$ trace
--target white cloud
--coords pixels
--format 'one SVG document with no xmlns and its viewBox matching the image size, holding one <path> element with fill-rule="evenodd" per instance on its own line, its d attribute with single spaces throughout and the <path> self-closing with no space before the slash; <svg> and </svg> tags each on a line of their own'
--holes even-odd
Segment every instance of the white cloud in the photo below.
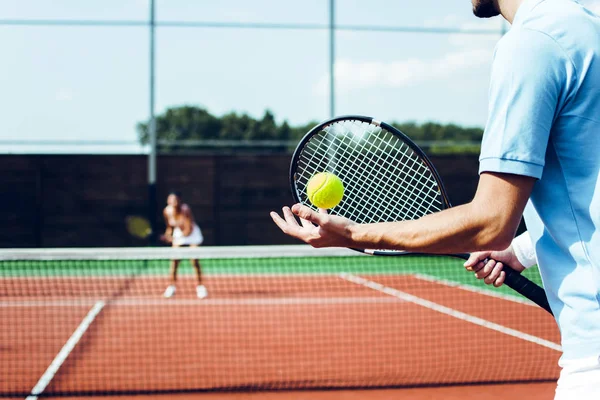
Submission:
<svg viewBox="0 0 600 400">
<path fill-rule="evenodd" d="M 416 57 L 387 61 L 357 61 L 349 59 L 338 59 L 335 64 L 336 94 L 342 94 L 368 88 L 398 88 L 416 85 L 425 81 L 451 79 L 455 78 L 463 80 L 471 72 L 484 66 L 488 67 L 491 63 L 495 45 L 501 37 L 502 25 L 504 20 L 500 18 L 481 20 L 474 17 L 472 21 L 466 22 L 456 15 L 450 14 L 442 17 L 425 21 L 425 26 L 452 27 L 467 31 L 472 30 L 497 30 L 498 34 L 465 34 L 461 33 L 446 35 L 444 39 L 447 44 L 447 52 L 434 59 L 421 57 Z M 314 85 L 313 90 L 316 94 L 323 96 L 328 95 L 329 87 L 329 75 L 325 75 Z"/>
<path fill-rule="evenodd" d="M 423 22 L 423 26 L 428 27 L 455 27 L 462 19 L 458 16 L 454 14 L 450 14 L 442 17 L 431 18 L 427 19 Z"/>
<path fill-rule="evenodd" d="M 448 36 L 448 43 L 451 45 L 464 47 L 467 46 L 472 48 L 477 47 L 493 48 L 495 44 L 501 38 L 503 23 L 506 30 L 507 30 L 511 27 L 502 18 L 498 17 L 488 21 L 486 24 L 482 24 L 481 21 L 476 19 L 472 22 L 464 23 L 459 26 L 459 29 L 467 31 L 472 30 L 485 30 L 496 31 L 498 34 L 452 34 Z"/>
<path fill-rule="evenodd" d="M 475 48 L 450 52 L 439 58 L 429 60 L 414 58 L 387 62 L 383 61 L 372 61 L 362 62 L 345 59 L 338 59 L 335 64 L 336 90 L 339 94 L 347 93 L 351 91 L 369 88 L 397 88 L 409 86 L 425 81 L 447 79 L 457 72 L 464 76 L 467 71 L 489 64 L 492 56 L 492 48 Z M 320 95 L 328 94 L 329 77 L 324 75 L 314 87 L 314 91 Z"/>
<path fill-rule="evenodd" d="M 486 19 L 477 18 L 473 16 L 471 18 L 465 19 L 464 17 L 453 14 L 449 14 L 445 16 L 435 18 L 431 18 L 424 21 L 423 26 L 431 28 L 446 28 L 451 29 L 451 28 L 463 30 L 486 30 L 493 31 L 495 30 L 500 31 L 504 23 L 505 23 L 503 18 L 499 16 L 494 18 Z"/>
</svg>

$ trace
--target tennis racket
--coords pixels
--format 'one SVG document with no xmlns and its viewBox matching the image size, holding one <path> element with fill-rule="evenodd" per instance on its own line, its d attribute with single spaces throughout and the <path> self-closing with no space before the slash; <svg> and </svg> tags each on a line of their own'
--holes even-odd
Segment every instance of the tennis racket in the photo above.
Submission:
<svg viewBox="0 0 600 400">
<path fill-rule="evenodd" d="M 389 124 L 362 116 L 342 116 L 324 122 L 309 131 L 298 145 L 291 160 L 290 173 L 291 190 L 295 201 L 315 209 L 308 199 L 306 192 L 307 183 L 315 173 L 327 171 L 335 174 L 344 182 L 345 192 L 341 203 L 330 210 L 331 214 L 343 216 L 359 223 L 389 222 L 415 219 L 452 207 L 441 179 L 432 163 L 423 151 L 403 133 Z M 505 284 L 552 314 L 544 289 L 509 267 L 504 266 Z M 352 249 L 374 255 L 399 256 L 424 254 L 392 250 Z M 455 254 L 433 254 L 468 259 L 469 253 Z"/>
<path fill-rule="evenodd" d="M 150 222 L 146 218 L 139 216 L 128 216 L 126 219 L 126 228 L 129 234 L 137 238 L 144 239 L 148 238 L 152 233 L 152 228 Z"/>
</svg>

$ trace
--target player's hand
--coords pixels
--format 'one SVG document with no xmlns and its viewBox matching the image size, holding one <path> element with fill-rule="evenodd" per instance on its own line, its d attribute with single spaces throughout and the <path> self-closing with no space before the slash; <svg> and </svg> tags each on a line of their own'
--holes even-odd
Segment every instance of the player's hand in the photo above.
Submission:
<svg viewBox="0 0 600 400">
<path fill-rule="evenodd" d="M 484 251 L 471 253 L 470 258 L 463 264 L 468 271 L 473 271 L 478 279 L 483 279 L 486 284 L 492 284 L 496 287 L 500 286 L 504 283 L 505 277 L 505 273 L 502 269 L 504 264 L 518 272 L 522 272 L 525 268 L 518 260 L 511 246 L 503 251 Z"/>
<path fill-rule="evenodd" d="M 162 234 L 159 239 L 163 242 L 168 243 L 172 243 L 172 236 L 170 235 Z"/>
<path fill-rule="evenodd" d="M 326 210 L 321 209 L 317 212 L 304 205 L 296 204 L 291 209 L 288 207 L 283 207 L 283 218 L 275 212 L 271 212 L 270 215 L 275 223 L 285 234 L 299 239 L 315 247 L 352 247 L 352 239 L 351 241 L 352 228 L 356 223 L 346 218 L 338 216 L 328 215 Z M 300 225 L 296 220 L 295 216 L 300 217 Z"/>
</svg>

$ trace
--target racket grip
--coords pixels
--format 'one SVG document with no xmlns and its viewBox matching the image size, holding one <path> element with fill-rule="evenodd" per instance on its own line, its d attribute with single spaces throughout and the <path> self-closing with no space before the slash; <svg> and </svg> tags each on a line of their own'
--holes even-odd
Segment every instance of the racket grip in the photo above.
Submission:
<svg viewBox="0 0 600 400">
<path fill-rule="evenodd" d="M 548 312 L 553 315 L 553 313 L 551 309 L 544 289 L 521 274 L 508 266 L 504 265 L 503 270 L 505 273 L 505 278 L 504 283 L 509 287 L 533 302 Z M 465 260 L 469 259 L 470 253 L 458 253 L 451 256 L 460 258 Z"/>
<path fill-rule="evenodd" d="M 548 312 L 553 315 L 544 289 L 507 265 L 502 268 L 505 274 L 504 284 L 533 302 Z M 365 253 L 379 255 L 398 255 L 409 256 L 428 255 L 427 253 L 415 252 L 382 252 L 365 250 Z M 437 255 L 448 256 L 468 260 L 471 255 L 468 253 L 455 253 L 453 254 L 439 254 Z"/>
<path fill-rule="evenodd" d="M 505 273 L 505 278 L 504 283 L 511 288 L 544 309 L 551 314 L 553 314 L 551 309 L 544 289 L 539 286 L 518 272 L 507 266 L 503 266 L 503 270 Z"/>
</svg>

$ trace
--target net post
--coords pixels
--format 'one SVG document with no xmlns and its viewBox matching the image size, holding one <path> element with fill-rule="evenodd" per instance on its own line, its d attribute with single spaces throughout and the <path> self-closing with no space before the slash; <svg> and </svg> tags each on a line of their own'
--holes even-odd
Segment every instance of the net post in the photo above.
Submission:
<svg viewBox="0 0 600 400">
<path fill-rule="evenodd" d="M 149 7 L 150 14 L 149 27 L 149 73 L 150 77 L 149 84 L 149 112 L 150 118 L 149 125 L 150 147 L 148 155 L 148 204 L 147 217 L 152 229 L 152 233 L 149 238 L 150 245 L 156 244 L 156 210 L 157 206 L 156 187 L 156 167 L 157 137 L 155 115 L 155 0 L 150 0 Z"/>
<path fill-rule="evenodd" d="M 330 116 L 332 119 L 335 115 L 335 70 L 334 72 L 335 63 L 335 0 L 329 0 L 329 15 L 330 19 L 329 24 L 329 51 L 330 93 Z"/>
</svg>

